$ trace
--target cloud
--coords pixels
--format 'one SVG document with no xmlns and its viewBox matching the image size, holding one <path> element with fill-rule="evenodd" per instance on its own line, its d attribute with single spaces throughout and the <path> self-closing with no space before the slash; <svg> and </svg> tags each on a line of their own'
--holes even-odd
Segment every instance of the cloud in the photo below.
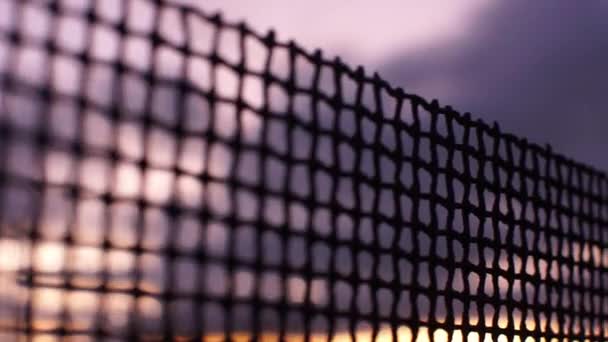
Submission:
<svg viewBox="0 0 608 342">
<path fill-rule="evenodd" d="M 504 130 L 541 144 L 550 143 L 560 152 L 603 169 L 608 169 L 608 161 L 603 150 L 608 143 L 605 92 L 608 69 L 604 66 L 608 57 L 608 26 L 605 20 L 608 10 L 606 3 L 596 2 L 575 3 L 566 1 L 538 2 L 511 1 L 488 7 L 476 17 L 469 35 L 454 40 L 432 43 L 414 52 L 408 52 L 388 58 L 380 73 L 393 83 L 403 87 L 409 92 L 417 93 L 428 98 L 438 98 L 443 104 L 450 105 L 490 122 L 496 120 Z"/>
</svg>

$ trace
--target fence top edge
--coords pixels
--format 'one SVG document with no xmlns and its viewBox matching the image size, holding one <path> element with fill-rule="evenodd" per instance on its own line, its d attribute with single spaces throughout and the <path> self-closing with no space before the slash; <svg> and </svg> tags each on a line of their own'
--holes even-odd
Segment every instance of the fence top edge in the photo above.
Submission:
<svg viewBox="0 0 608 342">
<path fill-rule="evenodd" d="M 485 133 L 490 133 L 515 144 L 523 150 L 528 150 L 541 155 L 549 161 L 576 168 L 592 177 L 608 182 L 608 172 L 595 167 L 585 162 L 580 161 L 553 150 L 550 144 L 543 145 L 530 141 L 515 134 L 503 131 L 496 120 L 490 123 L 480 119 L 474 119 L 469 112 L 458 111 L 451 106 L 442 104 L 436 98 L 430 101 L 419 95 L 405 91 L 400 87 L 391 85 L 376 72 L 370 74 L 365 67 L 360 65 L 354 68 L 345 63 L 340 56 L 329 58 L 324 56 L 322 49 L 316 49 L 312 52 L 301 46 L 293 40 L 280 40 L 273 29 L 267 30 L 266 34 L 262 34 L 257 30 L 250 27 L 244 20 L 234 21 L 228 19 L 219 11 L 212 12 L 191 4 L 176 3 L 165 0 L 142 0 L 158 7 L 172 9 L 195 16 L 213 24 L 220 28 L 226 28 L 238 31 L 245 35 L 249 35 L 266 44 L 276 47 L 286 48 L 308 60 L 323 66 L 329 66 L 363 83 L 369 83 L 381 90 L 386 91 L 390 96 L 399 101 L 406 100 L 425 109 L 435 115 L 444 115 L 462 125 L 481 130 Z"/>
</svg>

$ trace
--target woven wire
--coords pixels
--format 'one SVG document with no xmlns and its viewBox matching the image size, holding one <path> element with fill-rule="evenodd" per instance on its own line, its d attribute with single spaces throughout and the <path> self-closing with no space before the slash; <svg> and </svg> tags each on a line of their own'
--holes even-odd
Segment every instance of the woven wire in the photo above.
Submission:
<svg viewBox="0 0 608 342">
<path fill-rule="evenodd" d="M 469 116 L 390 86 L 377 75 L 371 76 L 342 62 L 276 39 L 273 32 L 263 35 L 203 10 L 162 0 L 124 0 L 108 10 L 107 2 L 39 1 L 3 1 L 0 28 L 0 257 L 1 261 L 0 336 L 4 340 L 191 340 L 514 341 L 607 341 L 608 335 L 608 184 L 606 174 L 576 162 Z"/>
</svg>

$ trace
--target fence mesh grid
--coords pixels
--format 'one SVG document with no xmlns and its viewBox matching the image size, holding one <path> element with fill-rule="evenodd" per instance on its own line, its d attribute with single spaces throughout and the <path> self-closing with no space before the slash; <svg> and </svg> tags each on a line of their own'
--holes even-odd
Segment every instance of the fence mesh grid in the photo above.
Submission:
<svg viewBox="0 0 608 342">
<path fill-rule="evenodd" d="M 0 5 L 0 332 L 1 340 L 70 341 L 166 340 L 295 341 L 606 341 L 608 337 L 608 182 L 605 174 L 521 139 L 454 110 L 394 88 L 376 76 L 290 43 L 279 42 L 272 33 L 262 35 L 199 9 L 162 0 L 88 1 L 26 1 L 4 1 Z"/>
</svg>

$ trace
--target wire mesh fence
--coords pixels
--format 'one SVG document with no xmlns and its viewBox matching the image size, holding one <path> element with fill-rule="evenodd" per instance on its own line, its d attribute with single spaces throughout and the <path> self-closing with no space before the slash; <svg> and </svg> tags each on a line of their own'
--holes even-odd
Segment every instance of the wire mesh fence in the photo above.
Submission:
<svg viewBox="0 0 608 342">
<path fill-rule="evenodd" d="M 608 191 L 606 174 L 581 164 L 456 111 L 390 86 L 377 75 L 367 75 L 364 70 L 276 39 L 274 33 L 260 35 L 241 23 L 235 25 L 202 10 L 164 0 L 86 1 L 13 1 L 0 2 L 0 337 L 4 340 L 60 341 L 179 340 L 236 341 L 605 341 L 608 337 Z"/>
</svg>

